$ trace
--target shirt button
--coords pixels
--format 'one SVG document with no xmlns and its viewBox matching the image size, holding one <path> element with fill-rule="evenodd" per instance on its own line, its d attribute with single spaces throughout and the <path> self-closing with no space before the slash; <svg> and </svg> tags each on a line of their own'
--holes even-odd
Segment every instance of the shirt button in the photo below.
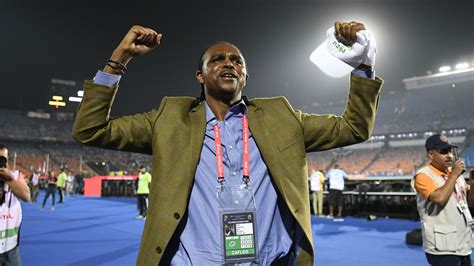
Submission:
<svg viewBox="0 0 474 266">
<path fill-rule="evenodd" d="M 177 221 L 180 217 L 180 214 L 176 212 L 176 214 L 175 212 L 173 216 Z"/>
<path fill-rule="evenodd" d="M 225 122 L 225 125 L 229 124 L 227 123 L 229 122 Z"/>
<path fill-rule="evenodd" d="M 230 145 L 229 148 L 232 149 L 233 147 L 234 146 Z"/>
<path fill-rule="evenodd" d="M 160 254 L 162 253 L 162 251 L 161 247 L 157 247 L 156 250 L 157 253 Z"/>
<path fill-rule="evenodd" d="M 237 172 L 232 172 L 232 176 L 233 174 L 235 177 L 236 173 Z"/>
</svg>

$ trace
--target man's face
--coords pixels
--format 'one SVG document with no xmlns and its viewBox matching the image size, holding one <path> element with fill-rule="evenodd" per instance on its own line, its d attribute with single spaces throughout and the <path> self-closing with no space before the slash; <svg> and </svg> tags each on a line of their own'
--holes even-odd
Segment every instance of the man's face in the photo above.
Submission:
<svg viewBox="0 0 474 266">
<path fill-rule="evenodd" d="M 433 165 L 440 170 L 445 172 L 448 168 L 452 165 L 454 156 L 453 157 L 453 152 L 451 148 L 447 148 L 449 149 L 432 149 L 428 152 L 430 160 Z"/>
<path fill-rule="evenodd" d="M 8 149 L 0 149 L 0 156 L 2 156 L 6 158 L 8 158 Z"/>
<path fill-rule="evenodd" d="M 246 84 L 247 76 L 248 78 L 245 62 L 243 57 L 239 50 L 230 44 L 223 43 L 212 46 L 204 53 L 202 71 L 196 71 L 196 77 L 200 83 L 205 85 L 206 96 L 209 95 L 215 98 L 234 96 L 234 97 L 240 95 L 243 88 Z"/>
</svg>

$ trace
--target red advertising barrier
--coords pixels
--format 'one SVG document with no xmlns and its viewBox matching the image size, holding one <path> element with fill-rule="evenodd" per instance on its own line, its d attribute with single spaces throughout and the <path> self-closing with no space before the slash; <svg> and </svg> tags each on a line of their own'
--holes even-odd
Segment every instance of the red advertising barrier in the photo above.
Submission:
<svg viewBox="0 0 474 266">
<path fill-rule="evenodd" d="M 84 196 L 88 196 L 101 197 L 102 185 L 102 180 L 135 180 L 139 177 L 135 176 L 92 176 L 94 177 L 86 178 L 84 180 Z"/>
</svg>

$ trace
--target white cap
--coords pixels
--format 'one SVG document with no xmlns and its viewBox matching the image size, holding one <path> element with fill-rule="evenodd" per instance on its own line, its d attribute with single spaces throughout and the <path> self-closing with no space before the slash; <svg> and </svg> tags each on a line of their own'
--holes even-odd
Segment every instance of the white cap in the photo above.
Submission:
<svg viewBox="0 0 474 266">
<path fill-rule="evenodd" d="M 347 46 L 336 39 L 334 26 L 327 30 L 327 39 L 314 50 L 310 56 L 310 60 L 326 74 L 332 77 L 336 77 L 337 78 L 342 77 L 348 74 L 356 67 L 361 64 L 364 64 L 370 66 L 374 66 L 375 62 L 376 46 L 375 38 L 373 36 L 369 31 L 365 30 L 357 32 L 357 41 L 351 46 Z"/>
</svg>

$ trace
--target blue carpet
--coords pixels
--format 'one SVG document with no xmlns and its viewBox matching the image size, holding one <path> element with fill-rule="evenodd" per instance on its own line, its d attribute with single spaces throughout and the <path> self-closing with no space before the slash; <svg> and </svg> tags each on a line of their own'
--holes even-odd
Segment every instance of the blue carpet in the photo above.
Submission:
<svg viewBox="0 0 474 266">
<path fill-rule="evenodd" d="M 428 265 L 421 246 L 406 245 L 405 238 L 406 233 L 420 226 L 418 221 L 413 221 L 397 219 L 379 219 L 372 221 L 368 221 L 364 219 L 346 217 L 343 222 L 335 222 L 331 219 L 312 217 L 312 225 L 316 258 L 315 265 L 323 266 L 328 265 L 359 265 L 363 266 L 370 265 L 406 265 Z"/>
<path fill-rule="evenodd" d="M 37 266 L 46 265 L 50 266 L 63 265 L 79 266 L 86 265 L 108 265 L 112 266 L 134 265 L 144 224 L 144 220 L 136 219 L 136 200 L 132 198 L 87 198 L 79 197 L 67 197 L 65 204 L 57 204 L 54 211 L 50 210 L 51 198 L 45 210 L 40 210 L 40 203 L 34 204 L 23 204 L 23 219 L 20 248 L 23 266 Z M 420 246 L 405 245 L 405 236 L 407 232 L 419 227 L 419 222 L 399 219 L 379 219 L 372 221 L 347 216 L 343 222 L 335 222 L 331 219 L 312 217 L 312 226 L 315 244 L 316 262 L 317 266 L 362 265 L 405 265 L 427 265 L 424 254 Z M 41 194 L 38 199 L 42 202 L 44 194 Z"/>
<path fill-rule="evenodd" d="M 22 260 L 24 266 L 45 265 L 69 265 L 73 266 L 86 265 L 135 265 L 137 253 L 144 224 L 144 220 L 136 219 L 136 199 L 130 198 L 116 199 L 112 200 L 96 198 L 86 198 L 81 197 L 67 197 L 65 204 L 57 204 L 54 211 L 50 210 L 51 198 L 47 204 L 45 210 L 40 210 L 40 203 L 34 204 L 23 204 L 23 220 L 20 249 Z M 43 194 L 39 196 L 39 201 L 43 201 Z"/>
</svg>

